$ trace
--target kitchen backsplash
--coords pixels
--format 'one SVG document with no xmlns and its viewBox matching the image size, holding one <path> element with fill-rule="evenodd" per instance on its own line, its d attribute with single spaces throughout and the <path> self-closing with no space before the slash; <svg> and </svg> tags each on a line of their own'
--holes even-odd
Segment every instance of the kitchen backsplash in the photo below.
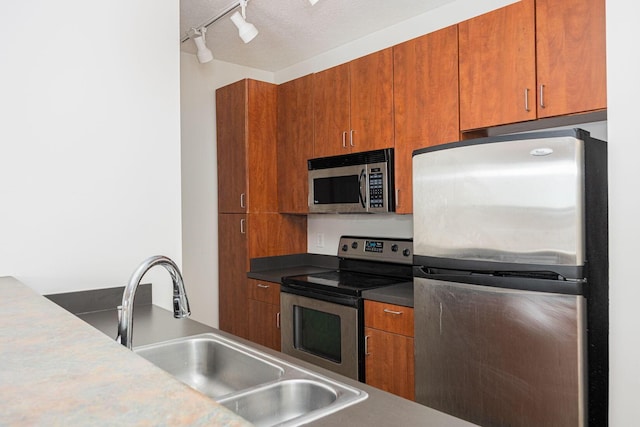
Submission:
<svg viewBox="0 0 640 427">
<path fill-rule="evenodd" d="M 308 215 L 307 252 L 317 254 L 336 255 L 340 235 L 358 235 L 376 237 L 386 237 L 411 238 L 413 234 L 413 220 L 412 215 L 380 214 L 351 214 L 347 215 L 331 214 Z"/>
</svg>

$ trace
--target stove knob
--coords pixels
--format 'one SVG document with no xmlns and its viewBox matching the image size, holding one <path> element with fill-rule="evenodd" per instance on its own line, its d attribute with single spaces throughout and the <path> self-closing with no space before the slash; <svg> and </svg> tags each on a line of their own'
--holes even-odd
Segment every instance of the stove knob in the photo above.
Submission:
<svg viewBox="0 0 640 427">
<path fill-rule="evenodd" d="M 392 252 L 398 252 L 399 247 L 398 246 L 397 244 L 393 244 L 391 247 Z"/>
<path fill-rule="evenodd" d="M 354 241 L 351 246 L 354 250 L 358 248 L 358 243 L 355 241 Z"/>
<path fill-rule="evenodd" d="M 345 252 L 348 250 L 348 245 L 346 244 L 345 243 L 342 247 L 342 251 Z"/>
<path fill-rule="evenodd" d="M 411 256 L 410 255 L 411 253 L 409 249 L 404 249 L 403 252 L 402 252 L 405 257 Z"/>
</svg>

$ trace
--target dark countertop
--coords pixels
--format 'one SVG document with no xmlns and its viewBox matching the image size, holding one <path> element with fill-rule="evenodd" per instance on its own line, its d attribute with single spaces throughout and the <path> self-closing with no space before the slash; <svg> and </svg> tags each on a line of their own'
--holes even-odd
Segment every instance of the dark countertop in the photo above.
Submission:
<svg viewBox="0 0 640 427">
<path fill-rule="evenodd" d="M 400 284 L 363 291 L 362 295 L 364 299 L 386 303 L 399 305 L 409 307 L 414 307 L 413 282 L 406 282 Z"/>
<path fill-rule="evenodd" d="M 250 264 L 250 271 L 246 274 L 250 278 L 277 283 L 281 283 L 282 277 L 317 273 L 334 270 L 338 268 L 338 257 L 314 254 L 295 254 L 293 255 L 277 256 L 251 259 Z"/>
</svg>

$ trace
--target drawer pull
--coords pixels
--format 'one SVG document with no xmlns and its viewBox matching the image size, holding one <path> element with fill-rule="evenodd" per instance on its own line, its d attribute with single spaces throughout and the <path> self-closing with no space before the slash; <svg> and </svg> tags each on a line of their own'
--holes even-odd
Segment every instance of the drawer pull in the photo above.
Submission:
<svg viewBox="0 0 640 427">
<path fill-rule="evenodd" d="M 259 283 L 258 282 L 257 287 L 265 289 L 268 289 L 269 287 L 269 285 L 266 285 Z"/>
<path fill-rule="evenodd" d="M 384 308 L 386 309 L 382 310 L 386 313 L 396 315 L 401 315 L 404 313 L 401 311 L 395 311 Z"/>
</svg>

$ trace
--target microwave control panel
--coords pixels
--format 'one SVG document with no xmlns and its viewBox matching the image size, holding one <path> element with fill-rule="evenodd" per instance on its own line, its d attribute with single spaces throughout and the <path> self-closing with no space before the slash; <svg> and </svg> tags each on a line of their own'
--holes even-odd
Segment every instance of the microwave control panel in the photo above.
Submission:
<svg viewBox="0 0 640 427">
<path fill-rule="evenodd" d="M 384 176 L 382 172 L 381 173 L 377 167 L 378 171 L 372 170 L 368 176 L 369 186 L 369 208 L 384 208 L 384 183 L 383 185 Z"/>
</svg>

